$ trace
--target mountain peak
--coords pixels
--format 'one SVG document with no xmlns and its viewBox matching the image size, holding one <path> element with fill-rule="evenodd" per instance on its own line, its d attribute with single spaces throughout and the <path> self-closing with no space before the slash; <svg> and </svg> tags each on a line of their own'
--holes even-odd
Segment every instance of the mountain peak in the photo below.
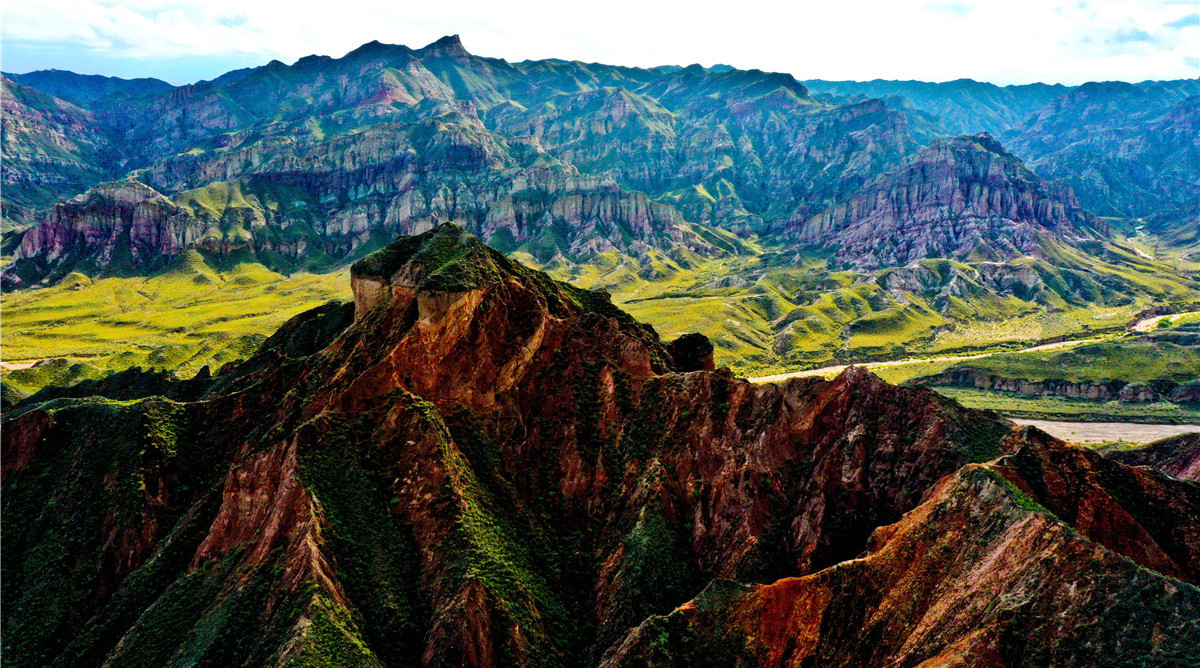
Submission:
<svg viewBox="0 0 1200 668">
<path fill-rule="evenodd" d="M 982 151 L 990 153 L 1015 163 L 1024 169 L 1024 161 L 1010 152 L 996 139 L 989 133 L 985 131 L 972 135 L 963 135 L 946 141 L 946 145 L 952 149 L 974 151 Z M 926 149 L 926 152 L 937 152 L 936 144 Z"/>
<path fill-rule="evenodd" d="M 344 58 L 358 58 L 379 56 L 395 52 L 404 54 L 411 53 L 411 49 L 402 45 L 389 44 L 383 43 L 377 40 L 373 40 L 360 46 L 347 54 Z"/>
<path fill-rule="evenodd" d="M 469 289 L 475 286 L 476 280 L 465 280 L 483 278 L 474 270 L 489 266 L 493 253 L 473 236 L 454 223 L 446 222 L 420 235 L 400 237 L 385 247 L 352 264 L 351 272 L 353 277 L 391 280 L 399 273 L 405 274 L 405 282 L 415 288 L 423 286 L 446 268 L 459 278 L 455 285 Z"/>
<path fill-rule="evenodd" d="M 431 56 L 454 57 L 465 57 L 470 55 L 461 42 L 459 35 L 456 34 L 443 37 L 418 50 L 422 55 Z"/>
<path fill-rule="evenodd" d="M 876 178 L 846 202 L 833 206 L 802 223 L 801 240 L 837 249 L 838 258 L 860 269 L 874 269 L 886 266 L 904 266 L 919 259 L 936 258 L 1000 260 L 1040 254 L 1040 232 L 1049 230 L 1067 238 L 1079 238 L 1100 223 L 1080 207 L 1072 192 L 1034 174 L 987 132 L 934 142 L 907 163 Z"/>
</svg>

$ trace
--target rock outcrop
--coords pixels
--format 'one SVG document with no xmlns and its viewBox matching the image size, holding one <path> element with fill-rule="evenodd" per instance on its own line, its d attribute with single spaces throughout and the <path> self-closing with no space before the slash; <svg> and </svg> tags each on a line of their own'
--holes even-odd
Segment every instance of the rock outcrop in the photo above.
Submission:
<svg viewBox="0 0 1200 668">
<path fill-rule="evenodd" d="M 1200 380 L 1196 380 L 1181 384 L 1173 390 L 1168 396 L 1168 400 L 1175 403 L 1186 404 L 1200 404 Z"/>
<path fill-rule="evenodd" d="M 1197 577 L 1195 485 L 1096 458 L 924 390 L 891 386 L 854 368 L 834 380 L 794 379 L 778 385 L 755 385 L 707 367 L 699 340 L 663 346 L 655 332 L 616 309 L 605 295 L 558 283 L 491 250 L 456 226 L 443 224 L 422 235 L 400 239 L 352 266 L 355 307 L 330 305 L 293 318 L 250 359 L 217 375 L 201 401 L 72 399 L 23 400 L 3 426 L 5 660 L 12 665 L 164 664 L 176 657 L 225 665 L 327 664 L 335 659 L 365 665 L 621 665 L 635 659 L 687 665 L 670 643 L 684 642 L 718 662 L 759 616 L 743 592 L 768 591 L 784 615 L 754 637 L 766 656 L 805 656 L 783 644 L 861 648 L 831 656 L 910 656 L 1016 642 L 1009 655 L 1082 663 L 1101 649 L 1107 658 L 1155 655 L 1196 646 Z M 1106 617 L 1123 586 L 1160 602 Z M 724 612 L 677 635 L 654 625 L 705 610 Z M 1116 626 L 1095 644 L 1070 644 L 1103 617 Z M 1010 592 L 994 606 L 973 591 Z"/>
<path fill-rule="evenodd" d="M 203 240 L 211 228 L 151 188 L 133 180 L 101 184 L 67 201 L 55 205 L 44 221 L 24 234 L 9 266 L 3 272 L 4 289 L 23 287 L 36 280 L 55 280 L 80 267 L 115 271 L 135 269 L 145 271 L 163 267 L 186 247 Z"/>
</svg>

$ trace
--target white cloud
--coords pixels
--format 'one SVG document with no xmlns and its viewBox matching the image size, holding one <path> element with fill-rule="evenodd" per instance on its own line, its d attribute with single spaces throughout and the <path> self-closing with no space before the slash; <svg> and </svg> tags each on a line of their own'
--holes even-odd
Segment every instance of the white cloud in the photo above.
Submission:
<svg viewBox="0 0 1200 668">
<path fill-rule="evenodd" d="M 623 0 L 577 5 L 556 0 L 431 2 L 343 0 L 337 2 L 220 0 L 193 2 L 162 0 L 99 1 L 89 0 L 45 0 L 6 6 L 3 30 L 5 56 L 20 55 L 24 64 L 41 49 L 77 51 L 81 60 L 175 61 L 196 73 L 205 59 L 259 63 L 275 58 L 289 62 L 312 53 L 339 56 L 369 40 L 420 46 L 446 34 L 459 33 L 472 53 L 514 59 L 557 57 L 631 65 L 718 63 L 790 72 L 801 78 L 890 78 L 943 80 L 965 77 L 1006 82 L 1170 78 L 1198 76 L 1187 60 L 1195 57 L 1200 29 L 1183 19 L 1195 11 L 1194 3 L 1060 2 L 1013 0 L 1006 2 L 931 2 L 914 0 L 780 3 L 756 0 L 728 3 Z"/>
</svg>

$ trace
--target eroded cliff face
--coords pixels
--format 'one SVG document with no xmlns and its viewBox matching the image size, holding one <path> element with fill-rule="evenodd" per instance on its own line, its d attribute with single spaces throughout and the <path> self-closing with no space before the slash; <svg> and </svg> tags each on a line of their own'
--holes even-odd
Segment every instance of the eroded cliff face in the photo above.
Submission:
<svg viewBox="0 0 1200 668">
<path fill-rule="evenodd" d="M 1039 178 L 987 134 L 974 136 L 935 142 L 904 166 L 877 178 L 852 196 L 813 216 L 797 215 L 791 223 L 798 243 L 820 245 L 833 250 L 846 263 L 859 268 L 898 267 L 923 258 L 950 258 L 960 260 L 1003 260 L 1037 254 L 1047 237 L 1080 240 L 1103 225 L 1080 207 L 1071 191 Z"/>
<path fill-rule="evenodd" d="M 930 386 L 964 387 L 1013 393 L 1025 396 L 1052 396 L 1103 401 L 1120 401 L 1128 403 L 1142 403 L 1163 401 L 1164 397 L 1146 384 L 1116 380 L 1107 382 L 1080 382 L 1057 379 L 1033 380 L 1001 376 L 969 368 L 959 368 L 920 378 L 920 384 Z"/>
<path fill-rule="evenodd" d="M 1176 624 L 1196 608 L 1195 571 L 1195 486 L 1091 458 L 1033 431 L 1010 436 L 1010 424 L 919 389 L 895 388 L 856 368 L 831 381 L 798 378 L 779 385 L 754 385 L 706 367 L 703 342 L 692 339 L 668 346 L 597 293 L 579 290 L 514 263 L 451 224 L 397 241 L 352 267 L 355 306 L 331 306 L 296 316 L 252 358 L 218 374 L 202 402 L 70 400 L 25 405 L 4 427 L 5 528 L 20 526 L 4 549 L 6 658 L 14 665 L 160 664 L 178 658 L 229 665 L 323 664 L 336 655 L 369 665 L 619 665 L 631 657 L 689 666 L 687 656 L 661 646 L 656 626 L 704 607 L 687 603 L 720 578 L 764 585 L 781 605 L 815 611 L 855 590 L 940 612 L 923 620 L 921 636 L 957 652 L 992 638 L 1021 638 L 1028 650 L 1083 660 L 1087 649 L 1054 649 L 1053 640 L 1082 633 L 1093 608 L 1072 608 L 1051 589 L 1077 584 L 1085 602 L 1110 581 L 1168 597 L 1160 608 L 1143 607 L 1129 628 L 1155 628 L 1154 647 L 1167 648 L 1195 640 L 1195 630 Z M 812 626 L 797 616 L 774 635 L 752 632 L 771 653 L 789 636 L 834 647 L 871 644 L 883 656 L 912 636 L 912 629 L 882 622 L 868 635 L 849 637 L 859 598 L 825 615 L 833 626 Z M 1002 588 L 1060 600 L 1049 607 L 940 607 L 940 582 L 961 592 Z M 716 648 L 751 627 L 740 592 L 722 615 L 690 623 L 684 641 Z M 1080 579 L 1051 579 L 1052 565 L 1017 549 L 1012 563 L 989 560 L 990 549 L 960 549 L 980 531 L 979 546 L 1043 545 Z M 789 582 L 829 582 L 826 593 L 809 595 Z M 1059 635 L 1020 634 L 1053 619 Z M 1105 502 L 1099 488 L 1123 490 Z"/>
<path fill-rule="evenodd" d="M 148 270 L 162 267 L 187 246 L 196 244 L 206 236 L 210 227 L 151 188 L 135 181 L 103 183 L 67 201 L 55 205 L 44 221 L 24 234 L 13 256 L 13 265 L 4 272 L 4 287 L 8 289 L 24 286 L 35 280 L 60 277 L 76 268 L 123 270 L 137 269 Z"/>
</svg>

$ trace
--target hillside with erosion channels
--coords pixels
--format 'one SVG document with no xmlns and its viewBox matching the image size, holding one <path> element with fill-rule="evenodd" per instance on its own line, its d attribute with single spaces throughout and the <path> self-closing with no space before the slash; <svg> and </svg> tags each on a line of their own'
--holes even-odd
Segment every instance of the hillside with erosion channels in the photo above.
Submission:
<svg viewBox="0 0 1200 668">
<path fill-rule="evenodd" d="M 1047 236 L 1076 244 L 1096 236 L 1103 223 L 1080 207 L 1072 192 L 1036 176 L 988 134 L 932 143 L 903 167 L 867 183 L 849 198 L 814 216 L 796 221 L 796 234 L 801 242 L 821 244 L 836 251 L 836 259 L 861 268 L 900 267 L 925 258 L 996 261 L 1038 254 Z"/>
<path fill-rule="evenodd" d="M 855 367 L 828 381 L 810 377 L 757 386 L 713 366 L 712 346 L 695 334 L 669 342 L 613 305 L 606 293 L 574 288 L 492 250 L 459 226 L 444 223 L 416 236 L 401 237 L 352 265 L 352 302 L 333 302 L 293 317 L 246 360 L 188 381 L 134 371 L 70 392 L 50 389 L 26 398 L 7 394 L 3 430 L 3 647 L 6 666 L 293 665 L 436 666 L 1194 665 L 1200 658 L 1200 498 L 1194 449 L 1104 457 L 918 388 L 894 387 Z M 174 211 L 151 196 L 138 202 L 164 214 Z"/>
</svg>

